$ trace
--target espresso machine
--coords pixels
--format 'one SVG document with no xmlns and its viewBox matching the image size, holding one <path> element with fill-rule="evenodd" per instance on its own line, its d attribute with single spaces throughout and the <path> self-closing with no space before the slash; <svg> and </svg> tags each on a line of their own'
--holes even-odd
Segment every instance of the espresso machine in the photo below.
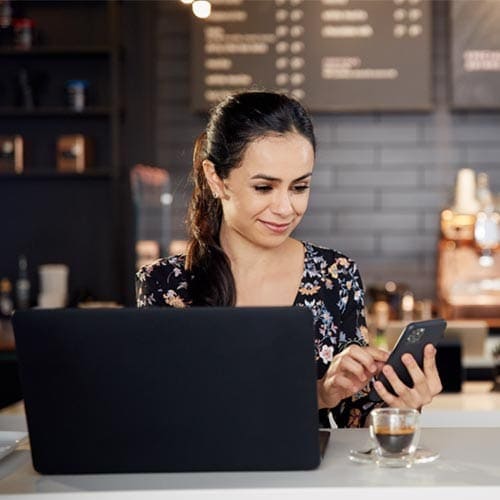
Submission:
<svg viewBox="0 0 500 500">
<path fill-rule="evenodd" d="M 438 308 L 441 315 L 448 319 L 482 319 L 488 322 L 489 326 L 500 326 L 500 217 L 489 189 L 487 175 L 483 173 L 477 175 L 472 169 L 462 169 L 458 172 L 455 193 L 455 200 L 453 205 L 441 213 L 441 236 L 438 248 L 437 285 Z"/>
</svg>

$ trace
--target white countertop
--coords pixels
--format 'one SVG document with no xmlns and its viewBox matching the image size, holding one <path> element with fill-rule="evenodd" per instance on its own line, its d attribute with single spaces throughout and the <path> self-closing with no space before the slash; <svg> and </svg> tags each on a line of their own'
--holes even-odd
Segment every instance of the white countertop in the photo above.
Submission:
<svg viewBox="0 0 500 500">
<path fill-rule="evenodd" d="M 434 464 L 419 465 L 409 470 L 379 469 L 375 466 L 350 463 L 347 457 L 349 448 L 363 448 L 368 439 L 366 430 L 334 430 L 325 457 L 318 470 L 302 472 L 155 474 L 68 476 L 40 476 L 32 469 L 29 445 L 23 445 L 9 456 L 0 461 L 0 494 L 3 500 L 11 496 L 17 499 L 35 494 L 54 496 L 59 500 L 86 498 L 129 499 L 157 498 L 190 500 L 200 498 L 224 499 L 228 498 L 249 499 L 331 499 L 341 494 L 343 500 L 367 495 L 366 488 L 370 487 L 370 500 L 389 499 L 421 500 L 424 495 L 431 494 L 448 495 L 456 500 L 480 494 L 482 498 L 500 498 L 500 392 L 490 392 L 492 382 L 465 382 L 462 393 L 440 394 L 422 413 L 423 430 L 421 444 L 439 451 L 442 457 Z M 22 402 L 0 412 L 0 430 L 25 430 L 24 409 Z"/>
<path fill-rule="evenodd" d="M 29 449 L 19 449 L 0 461 L 0 495 L 28 495 L 48 493 L 57 494 L 58 499 L 87 497 L 100 498 L 163 498 L 167 499 L 222 498 L 329 498 L 338 497 L 353 498 L 368 494 L 365 488 L 370 488 L 370 499 L 382 498 L 420 498 L 428 493 L 453 494 L 455 498 L 465 498 L 480 491 L 481 498 L 500 498 L 500 427 L 479 427 L 439 429 L 424 427 L 420 444 L 441 452 L 441 458 L 433 464 L 416 465 L 411 469 L 383 469 L 373 465 L 362 465 L 349 462 L 348 451 L 352 448 L 365 448 L 369 436 L 366 429 L 346 429 L 334 430 L 324 459 L 318 470 L 310 471 L 274 472 L 186 473 L 94 475 L 42 476 L 33 471 Z M 0 430 L 21 430 L 24 425 L 24 416 L 1 415 Z"/>
</svg>

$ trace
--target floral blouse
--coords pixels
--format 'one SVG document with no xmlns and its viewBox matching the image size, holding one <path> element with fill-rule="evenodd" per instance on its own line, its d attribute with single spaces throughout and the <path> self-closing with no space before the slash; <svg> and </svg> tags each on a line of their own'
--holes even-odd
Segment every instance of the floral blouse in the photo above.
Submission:
<svg viewBox="0 0 500 500">
<path fill-rule="evenodd" d="M 314 338 L 318 379 L 324 375 L 333 357 L 351 344 L 366 345 L 365 335 L 367 332 L 364 309 L 364 293 L 361 279 L 356 264 L 350 259 L 337 251 L 317 246 L 307 242 L 303 242 L 305 249 L 304 270 L 300 286 L 294 302 L 294 306 L 307 308 L 312 312 L 314 325 Z M 159 306 L 184 307 L 191 305 L 189 284 L 193 276 L 184 269 L 185 256 L 178 255 L 167 258 L 160 259 L 142 268 L 136 273 L 136 285 L 137 307 Z M 368 400 L 369 385 L 351 398 L 344 399 L 337 407 L 330 409 L 335 422 L 339 427 L 360 427 L 364 425 L 366 417 L 376 404 Z M 328 410 L 320 410 L 319 416 L 321 425 L 329 427 Z"/>
</svg>

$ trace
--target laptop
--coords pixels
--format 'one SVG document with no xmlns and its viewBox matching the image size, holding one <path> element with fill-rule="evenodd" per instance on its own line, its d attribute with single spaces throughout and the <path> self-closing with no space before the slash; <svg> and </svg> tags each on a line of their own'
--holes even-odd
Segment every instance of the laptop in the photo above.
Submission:
<svg viewBox="0 0 500 500">
<path fill-rule="evenodd" d="M 30 310 L 15 312 L 13 322 L 34 469 L 43 474 L 82 474 L 197 471 L 302 470 L 317 468 L 320 461 L 312 319 L 310 312 L 302 308 L 275 307 L 263 308 L 208 308 L 87 309 Z"/>
</svg>

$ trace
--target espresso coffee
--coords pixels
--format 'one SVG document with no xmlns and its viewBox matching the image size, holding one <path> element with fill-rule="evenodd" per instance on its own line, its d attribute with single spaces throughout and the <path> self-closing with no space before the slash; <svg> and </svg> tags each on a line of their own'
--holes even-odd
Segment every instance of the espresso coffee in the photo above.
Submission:
<svg viewBox="0 0 500 500">
<path fill-rule="evenodd" d="M 389 427 L 380 427 L 375 430 L 375 437 L 382 448 L 389 453 L 400 453 L 411 445 L 415 432 L 415 427 L 405 427 L 396 429 L 392 429 Z"/>
</svg>

